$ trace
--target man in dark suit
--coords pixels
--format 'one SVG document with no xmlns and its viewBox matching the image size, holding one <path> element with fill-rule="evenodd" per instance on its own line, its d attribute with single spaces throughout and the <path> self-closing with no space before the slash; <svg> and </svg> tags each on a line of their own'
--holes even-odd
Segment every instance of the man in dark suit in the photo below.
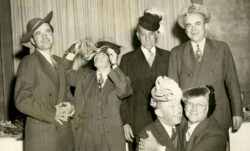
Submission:
<svg viewBox="0 0 250 151">
<path fill-rule="evenodd" d="M 121 114 L 124 126 L 125 136 L 127 141 L 133 142 L 134 136 L 138 135 L 141 130 L 155 119 L 156 119 L 154 112 L 152 108 L 149 104 L 151 96 L 151 89 L 153 88 L 156 78 L 160 75 L 168 75 L 168 64 L 169 52 L 165 50 L 159 48 L 155 46 L 160 25 L 159 22 L 163 19 L 160 15 L 155 14 L 150 10 L 145 10 L 144 14 L 139 20 L 136 34 L 141 43 L 141 47 L 124 55 L 121 60 L 120 67 L 124 74 L 128 76 L 131 80 L 133 91 L 133 95 L 123 102 L 121 109 Z"/>
<path fill-rule="evenodd" d="M 27 115 L 25 128 L 24 151 L 69 151 L 73 149 L 73 141 L 72 130 L 68 118 L 69 116 L 73 115 L 74 107 L 68 102 L 61 102 L 63 101 L 67 101 L 66 96 L 66 88 L 65 67 L 63 66 L 63 62 L 61 58 L 51 55 L 51 51 L 54 41 L 54 35 L 52 26 L 50 24 L 53 14 L 51 11 L 47 16 L 42 19 L 40 18 L 35 18 L 29 21 L 27 25 L 27 33 L 22 36 L 21 43 L 31 42 L 35 48 L 35 52 L 23 58 L 18 68 L 15 90 L 15 105 L 21 112 Z"/>
<path fill-rule="evenodd" d="M 183 146 L 183 150 L 188 151 L 226 151 L 226 138 L 225 134 L 223 130 L 219 125 L 217 121 L 211 116 L 215 108 L 215 98 L 214 89 L 209 86 L 202 86 L 188 89 L 183 91 L 183 95 L 182 99 L 185 105 L 184 109 L 186 117 L 188 121 L 181 123 L 181 131 L 182 137 L 181 135 Z"/>
<path fill-rule="evenodd" d="M 74 78 L 70 78 L 70 84 L 76 86 L 74 100 L 76 108 L 76 112 L 73 121 L 73 127 L 75 142 L 75 149 L 82 151 L 125 151 L 126 149 L 122 121 L 120 115 L 120 107 L 122 100 L 132 94 L 132 89 L 130 85 L 130 81 L 117 66 L 117 57 L 120 51 L 120 46 L 109 42 L 99 42 L 97 45 L 97 53 L 90 56 L 94 57 L 94 65 L 97 70 L 85 69 L 79 70 L 76 75 L 75 73 L 69 75 L 77 76 Z M 86 53 L 82 55 L 86 57 Z"/>
<path fill-rule="evenodd" d="M 192 3 L 190 6 L 183 8 L 179 15 L 178 22 L 181 27 L 184 28 L 187 35 L 191 40 L 174 48 L 173 48 L 170 54 L 169 65 L 169 77 L 177 81 L 182 89 L 204 85 L 210 85 L 214 87 L 216 100 L 216 108 L 213 114 L 214 118 L 218 121 L 220 126 L 224 129 L 225 133 L 228 134 L 228 130 L 232 122 L 234 129 L 238 129 L 241 125 L 243 117 L 242 106 L 242 102 L 239 83 L 233 57 L 229 47 L 227 43 L 209 39 L 206 35 L 206 31 L 210 18 L 210 14 L 207 8 L 206 8 L 200 3 Z"/>
<path fill-rule="evenodd" d="M 182 92 L 177 83 L 173 80 L 167 77 L 161 77 L 161 76 L 156 79 L 155 86 L 152 90 L 152 95 L 151 104 L 155 110 L 157 116 L 157 120 L 153 122 L 144 128 L 141 132 L 139 136 L 139 145 L 137 150 L 142 151 L 182 151 L 181 147 L 180 129 L 176 126 L 181 122 L 182 116 L 182 109 L 181 102 Z"/>
</svg>

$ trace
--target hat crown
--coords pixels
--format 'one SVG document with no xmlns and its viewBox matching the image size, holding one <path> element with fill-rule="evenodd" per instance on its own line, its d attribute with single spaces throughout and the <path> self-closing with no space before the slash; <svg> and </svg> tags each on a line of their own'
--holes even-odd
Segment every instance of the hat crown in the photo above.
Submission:
<svg viewBox="0 0 250 151">
<path fill-rule="evenodd" d="M 155 14 L 148 12 L 151 10 L 146 10 L 145 9 L 144 14 L 139 20 L 139 25 L 145 29 L 151 31 L 157 31 L 159 29 L 161 20 L 162 20 L 162 16 L 159 14 L 160 15 L 156 14 Z"/>
<path fill-rule="evenodd" d="M 36 27 L 36 25 L 37 25 L 43 20 L 40 18 L 35 18 L 31 20 L 30 20 L 27 25 L 27 32 L 31 31 L 32 29 Z"/>
</svg>

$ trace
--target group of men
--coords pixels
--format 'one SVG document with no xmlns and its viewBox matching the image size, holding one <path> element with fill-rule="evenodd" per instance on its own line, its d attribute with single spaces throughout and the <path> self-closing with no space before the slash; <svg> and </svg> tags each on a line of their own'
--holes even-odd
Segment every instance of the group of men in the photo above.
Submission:
<svg viewBox="0 0 250 151">
<path fill-rule="evenodd" d="M 230 49 L 226 43 L 210 39 L 206 35 L 207 27 L 211 17 L 208 9 L 199 3 L 193 3 L 181 10 L 178 19 L 178 23 L 185 31 L 190 40 L 172 49 L 171 52 L 158 48 L 156 44 L 159 29 L 162 16 L 149 9 L 144 11 L 144 15 L 139 20 L 136 34 L 141 43 L 140 47 L 122 56 L 119 67 L 117 60 L 120 50 L 120 46 L 106 41 L 101 42 L 96 45 L 98 49 L 93 49 L 91 53 L 82 50 L 83 42 L 74 43 L 73 49 L 68 51 L 64 59 L 51 54 L 54 38 L 53 28 L 50 23 L 53 15 L 51 11 L 45 18 L 33 18 L 27 25 L 27 33 L 22 36 L 21 43 L 31 42 L 35 48 L 34 53 L 22 59 L 18 69 L 15 91 L 15 103 L 17 108 L 27 116 L 25 128 L 25 142 L 24 146 L 26 151 L 67 151 L 71 150 L 110 151 L 125 151 L 125 140 L 129 150 L 159 150 L 173 151 L 224 150 L 229 139 L 228 130 L 231 124 L 235 130 L 240 127 L 242 120 L 242 102 L 240 94 L 240 89 L 234 62 Z M 72 70 L 72 61 L 77 53 L 82 53 L 85 57 L 94 61 L 95 70 L 84 68 L 77 71 Z M 76 87 L 73 100 L 68 91 L 68 85 Z M 183 101 L 184 113 L 182 107 L 181 100 Z"/>
</svg>

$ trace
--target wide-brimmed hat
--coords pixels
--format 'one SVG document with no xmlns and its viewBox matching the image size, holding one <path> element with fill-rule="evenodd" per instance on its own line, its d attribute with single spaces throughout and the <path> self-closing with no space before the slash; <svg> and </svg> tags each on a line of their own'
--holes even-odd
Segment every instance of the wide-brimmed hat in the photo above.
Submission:
<svg viewBox="0 0 250 151">
<path fill-rule="evenodd" d="M 140 26 L 147 30 L 152 31 L 157 31 L 160 27 L 160 23 L 162 19 L 162 16 L 160 12 L 155 8 L 150 8 L 152 9 L 147 9 L 144 11 L 144 15 L 143 16 L 139 18 L 139 26 Z"/>
<path fill-rule="evenodd" d="M 43 19 L 41 18 L 34 18 L 29 21 L 27 25 L 27 31 L 22 37 L 20 42 L 23 43 L 29 42 L 35 30 L 40 27 L 43 23 L 50 23 L 51 20 L 53 16 L 53 11 L 50 11 Z"/>
<path fill-rule="evenodd" d="M 191 3 L 191 5 L 183 7 L 179 13 L 178 18 L 178 23 L 180 27 L 184 28 L 185 26 L 184 20 L 185 16 L 187 16 L 189 14 L 194 14 L 194 13 L 203 15 L 205 19 L 205 23 L 208 23 L 211 19 L 210 13 L 208 9 L 206 7 L 199 3 Z"/>
</svg>

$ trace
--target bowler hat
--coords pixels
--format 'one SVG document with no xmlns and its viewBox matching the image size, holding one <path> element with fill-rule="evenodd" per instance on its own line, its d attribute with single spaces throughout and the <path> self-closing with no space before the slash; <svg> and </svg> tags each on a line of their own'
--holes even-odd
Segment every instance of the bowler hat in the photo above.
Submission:
<svg viewBox="0 0 250 151">
<path fill-rule="evenodd" d="M 43 19 L 41 18 L 34 18 L 29 21 L 27 25 L 27 32 L 23 35 L 21 39 L 21 43 L 25 43 L 30 41 L 30 39 L 32 36 L 35 30 L 40 27 L 43 23 L 50 23 L 51 20 L 53 16 L 53 11 L 50 11 Z"/>
<path fill-rule="evenodd" d="M 186 6 L 183 8 L 182 9 L 180 12 L 178 16 L 178 23 L 180 27 L 184 28 L 185 26 L 184 20 L 185 16 L 189 15 L 187 14 L 192 14 L 194 13 L 203 15 L 205 19 L 205 23 L 208 23 L 209 22 L 211 18 L 209 10 L 204 6 L 200 3 L 192 3 L 191 5 L 187 6 Z"/>
</svg>

